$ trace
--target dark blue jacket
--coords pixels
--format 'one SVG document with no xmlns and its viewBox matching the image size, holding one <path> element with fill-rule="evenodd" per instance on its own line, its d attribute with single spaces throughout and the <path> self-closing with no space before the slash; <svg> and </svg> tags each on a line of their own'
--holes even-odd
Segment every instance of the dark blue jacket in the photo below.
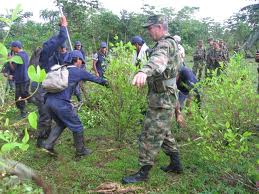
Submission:
<svg viewBox="0 0 259 194">
<path fill-rule="evenodd" d="M 23 83 L 29 81 L 28 72 L 29 62 L 29 58 L 28 54 L 24 51 L 21 51 L 16 54 L 16 55 L 20 56 L 22 58 L 23 62 L 23 64 L 19 64 L 13 63 L 15 67 L 14 72 L 14 80 L 16 84 Z"/>
<path fill-rule="evenodd" d="M 177 87 L 183 94 L 188 95 L 191 89 L 193 89 L 195 83 L 196 85 L 197 81 L 196 77 L 190 68 L 185 67 L 187 66 L 182 66 L 179 72 L 179 77 L 177 81 Z"/>
<path fill-rule="evenodd" d="M 101 54 L 103 53 L 97 52 L 97 54 L 98 58 L 96 59 L 98 59 L 96 63 L 96 68 L 98 72 L 100 77 L 104 77 L 103 76 L 105 70 L 103 66 L 103 63 L 105 63 L 105 55 Z"/>
<path fill-rule="evenodd" d="M 59 34 L 56 36 L 54 36 L 47 41 L 43 43 L 43 49 L 41 53 L 39 61 L 40 61 L 41 67 L 41 68 L 45 69 L 46 72 L 48 72 L 52 66 L 59 63 L 59 64 L 63 63 L 60 60 L 57 49 L 65 42 L 67 38 L 67 35 L 66 28 L 62 26 L 61 25 Z"/>
<path fill-rule="evenodd" d="M 105 85 L 107 81 L 101 78 L 99 78 L 86 71 L 81 69 L 82 68 L 72 67 L 68 67 L 69 74 L 68 81 L 69 86 L 64 90 L 58 93 L 48 93 L 46 94 L 46 98 L 52 98 L 59 99 L 67 101 L 70 101 L 72 95 L 73 95 L 75 88 L 76 85 L 81 81 L 89 81 L 97 83 L 103 85 Z"/>
</svg>

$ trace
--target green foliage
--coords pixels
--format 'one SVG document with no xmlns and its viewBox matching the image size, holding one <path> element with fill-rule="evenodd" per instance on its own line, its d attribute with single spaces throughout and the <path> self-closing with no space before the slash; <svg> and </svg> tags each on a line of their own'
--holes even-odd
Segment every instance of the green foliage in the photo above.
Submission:
<svg viewBox="0 0 259 194">
<path fill-rule="evenodd" d="M 19 143 L 17 142 L 17 138 L 16 134 L 13 133 L 7 130 L 3 131 L 0 131 L 0 139 L 3 143 L 4 142 L 1 146 L 1 150 L 0 155 L 7 153 L 8 153 L 18 147 L 20 149 L 23 151 L 26 151 L 29 147 L 28 140 L 29 142 L 29 135 L 27 129 L 25 129 L 24 132 L 24 136 L 21 143 Z"/>
<path fill-rule="evenodd" d="M 37 116 L 36 112 L 31 112 L 28 116 L 28 120 L 30 125 L 33 129 L 37 129 L 37 120 L 38 116 Z"/>
<path fill-rule="evenodd" d="M 44 69 L 41 69 L 38 65 L 35 69 L 35 66 L 31 65 L 30 65 L 28 69 L 28 75 L 30 79 L 31 80 L 38 83 L 42 82 L 46 77 L 46 73 Z"/>
<path fill-rule="evenodd" d="M 101 122 L 101 126 L 115 135 L 116 140 L 122 141 L 123 140 L 132 137 L 140 128 L 140 122 L 143 118 L 142 112 L 145 106 L 145 92 L 138 89 L 131 85 L 132 80 L 134 75 L 135 67 L 131 62 L 133 52 L 133 48 L 130 43 L 124 44 L 122 42 L 118 42 L 114 45 L 111 45 L 113 48 L 109 55 L 108 59 L 109 63 L 105 76 L 109 82 L 109 88 L 101 87 L 97 85 L 92 85 L 89 94 L 90 100 L 90 104 L 95 108 L 97 116 L 102 118 Z"/>
<path fill-rule="evenodd" d="M 226 160 L 234 158 L 238 160 L 243 158 L 243 154 L 248 153 L 251 148 L 248 145 L 249 140 L 251 139 L 253 134 L 251 130 L 257 118 L 256 102 L 258 101 L 258 97 L 255 92 L 249 69 L 241 56 L 239 55 L 232 58 L 226 69 L 222 72 L 220 76 L 216 76 L 216 71 L 211 79 L 209 78 L 202 82 L 197 86 L 203 95 L 201 111 L 195 104 L 192 108 L 192 111 L 195 112 L 192 118 L 188 122 L 198 131 L 199 135 L 203 137 L 203 142 L 200 144 L 205 153 L 204 157 L 213 156 L 215 160 Z"/>
</svg>

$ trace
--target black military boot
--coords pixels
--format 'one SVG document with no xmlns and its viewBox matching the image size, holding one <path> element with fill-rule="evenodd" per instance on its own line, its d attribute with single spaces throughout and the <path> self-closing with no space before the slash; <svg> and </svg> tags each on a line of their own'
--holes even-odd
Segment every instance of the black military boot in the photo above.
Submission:
<svg viewBox="0 0 259 194">
<path fill-rule="evenodd" d="M 73 132 L 74 141 L 76 149 L 76 157 L 89 155 L 92 151 L 91 150 L 86 148 L 84 144 L 84 138 L 83 131 L 81 132 Z"/>
<path fill-rule="evenodd" d="M 170 154 L 168 154 L 170 157 L 170 164 L 167 166 L 163 166 L 159 168 L 165 172 L 172 172 L 177 173 L 179 174 L 183 172 L 183 171 L 180 161 L 179 152 L 174 152 Z"/>
<path fill-rule="evenodd" d="M 46 151 L 52 155 L 56 155 L 57 154 L 54 150 L 54 145 L 56 141 L 61 134 L 63 132 L 64 128 L 61 128 L 57 126 L 58 127 L 53 128 L 50 133 L 48 137 L 45 141 L 39 142 L 39 147 L 43 149 L 45 151 Z"/>
<path fill-rule="evenodd" d="M 148 180 L 148 176 L 149 172 L 152 167 L 152 165 L 144 165 L 146 166 L 142 166 L 138 172 L 132 175 L 124 177 L 122 180 L 123 185 L 124 184 L 135 183 Z"/>
</svg>

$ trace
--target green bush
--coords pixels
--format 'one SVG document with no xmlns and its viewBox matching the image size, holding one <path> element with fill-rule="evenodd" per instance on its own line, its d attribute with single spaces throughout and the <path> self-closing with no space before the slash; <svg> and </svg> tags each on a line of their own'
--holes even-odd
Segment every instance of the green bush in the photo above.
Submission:
<svg viewBox="0 0 259 194">
<path fill-rule="evenodd" d="M 111 132 L 114 136 L 116 140 L 121 141 L 125 139 L 128 139 L 137 133 L 141 127 L 140 123 L 144 116 L 140 112 L 144 110 L 145 104 L 145 98 L 146 94 L 145 90 L 139 90 L 131 84 L 136 68 L 131 62 L 133 52 L 133 48 L 130 43 L 124 44 L 121 41 L 113 45 L 113 48 L 109 54 L 108 62 L 109 60 L 109 65 L 105 74 L 106 77 L 109 82 L 109 88 L 101 87 L 95 84 L 88 84 L 89 90 L 89 100 L 91 107 L 95 110 L 101 124 L 101 127 Z"/>
<path fill-rule="evenodd" d="M 241 156 L 250 150 L 248 142 L 252 137 L 253 132 L 251 130 L 256 122 L 258 111 L 258 95 L 256 95 L 253 82 L 253 78 L 250 74 L 249 69 L 245 61 L 241 55 L 237 55 L 233 57 L 228 65 L 220 75 L 221 76 L 216 76 L 216 72 L 213 72 L 213 78 L 208 78 L 197 86 L 201 92 L 202 100 L 201 110 L 194 104 L 192 107 L 193 116 L 188 121 L 189 125 L 202 137 L 203 141 L 199 144 L 205 153 L 204 156 L 218 160 L 223 160 L 232 158 L 238 160 L 244 158 Z"/>
</svg>

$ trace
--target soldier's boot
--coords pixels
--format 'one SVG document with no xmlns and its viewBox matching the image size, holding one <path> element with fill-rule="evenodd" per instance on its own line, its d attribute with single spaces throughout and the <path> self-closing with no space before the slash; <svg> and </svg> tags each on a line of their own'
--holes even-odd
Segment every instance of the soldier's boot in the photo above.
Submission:
<svg viewBox="0 0 259 194">
<path fill-rule="evenodd" d="M 177 173 L 179 174 L 183 172 L 183 169 L 180 161 L 179 152 L 174 152 L 169 155 L 170 157 L 170 164 L 167 166 L 163 166 L 159 168 L 165 172 L 172 172 Z"/>
<path fill-rule="evenodd" d="M 54 149 L 54 145 L 56 141 L 59 137 L 63 131 L 64 129 L 65 128 L 61 128 L 57 126 L 58 127 L 53 128 L 50 133 L 47 139 L 43 141 L 39 141 L 39 145 L 37 145 L 45 151 L 51 154 L 51 155 L 55 155 L 57 154 Z"/>
<path fill-rule="evenodd" d="M 135 183 L 139 182 L 146 181 L 148 180 L 148 176 L 150 169 L 151 171 L 152 165 L 144 165 L 146 166 L 142 166 L 138 172 L 132 175 L 124 177 L 123 179 L 122 177 L 122 183 L 124 184 Z"/>
<path fill-rule="evenodd" d="M 37 135 L 36 146 L 39 147 L 41 146 L 39 145 L 41 145 L 43 141 L 47 139 L 51 131 L 51 129 L 49 128 L 43 128 L 41 129 L 40 129 Z"/>
<path fill-rule="evenodd" d="M 74 142 L 76 150 L 76 157 L 85 156 L 86 156 L 92 153 L 93 152 L 89 149 L 85 147 L 84 142 L 84 138 L 83 131 L 79 132 L 73 132 Z"/>
</svg>

